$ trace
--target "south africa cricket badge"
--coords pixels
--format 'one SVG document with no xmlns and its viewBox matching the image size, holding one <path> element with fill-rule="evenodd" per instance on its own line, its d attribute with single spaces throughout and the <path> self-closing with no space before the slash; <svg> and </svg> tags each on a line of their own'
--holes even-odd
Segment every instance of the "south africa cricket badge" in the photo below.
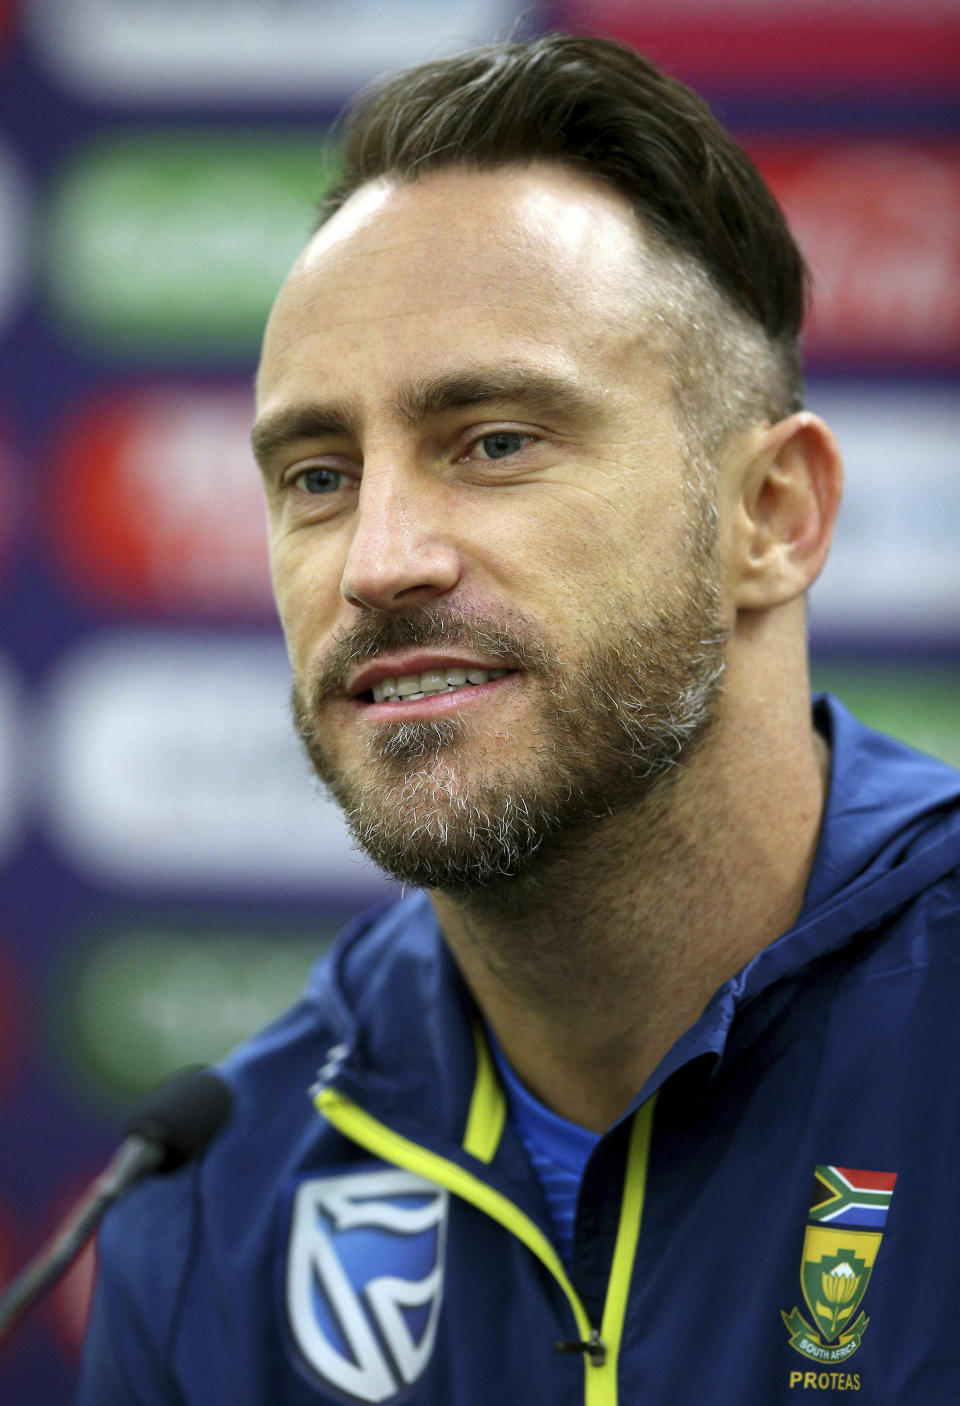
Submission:
<svg viewBox="0 0 960 1406">
<path fill-rule="evenodd" d="M 861 1307 L 880 1248 L 897 1174 L 829 1166 L 816 1166 L 809 1223 L 804 1236 L 800 1277 L 803 1296 L 813 1322 L 808 1322 L 798 1308 L 780 1314 L 790 1335 L 790 1346 L 811 1361 L 825 1365 L 843 1363 L 857 1351 L 869 1320 Z"/>
</svg>

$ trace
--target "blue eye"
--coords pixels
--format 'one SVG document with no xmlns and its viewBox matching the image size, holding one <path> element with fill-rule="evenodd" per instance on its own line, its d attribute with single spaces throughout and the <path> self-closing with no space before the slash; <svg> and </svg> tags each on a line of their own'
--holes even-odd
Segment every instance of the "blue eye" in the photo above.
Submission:
<svg viewBox="0 0 960 1406">
<path fill-rule="evenodd" d="M 301 471 L 293 481 L 307 493 L 313 495 L 329 494 L 335 492 L 341 488 L 343 480 L 343 474 L 339 471 L 326 467 L 318 466 Z"/>
<path fill-rule="evenodd" d="M 530 436 L 518 432 L 498 431 L 482 437 L 479 443 L 486 457 L 490 459 L 497 459 L 507 457 L 518 452 L 528 441 Z"/>
</svg>

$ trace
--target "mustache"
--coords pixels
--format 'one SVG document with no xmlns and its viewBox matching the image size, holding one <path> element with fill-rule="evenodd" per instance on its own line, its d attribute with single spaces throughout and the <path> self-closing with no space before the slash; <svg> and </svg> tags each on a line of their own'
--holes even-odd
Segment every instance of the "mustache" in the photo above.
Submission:
<svg viewBox="0 0 960 1406">
<path fill-rule="evenodd" d="M 310 691 L 314 707 L 345 692 L 350 674 L 356 667 L 392 650 L 411 647 L 424 648 L 454 644 L 464 644 L 478 654 L 497 661 L 499 667 L 550 675 L 554 669 L 551 656 L 527 623 L 517 620 L 507 624 L 472 618 L 458 610 L 433 606 L 415 606 L 401 614 L 372 612 L 358 620 L 350 629 L 335 636 Z"/>
</svg>

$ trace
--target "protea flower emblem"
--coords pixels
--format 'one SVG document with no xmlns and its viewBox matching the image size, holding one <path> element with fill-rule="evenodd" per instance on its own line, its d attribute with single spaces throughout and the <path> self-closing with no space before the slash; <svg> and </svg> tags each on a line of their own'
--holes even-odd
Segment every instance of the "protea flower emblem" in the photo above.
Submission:
<svg viewBox="0 0 960 1406">
<path fill-rule="evenodd" d="M 826 1333 L 828 1339 L 834 1337 L 845 1319 L 853 1310 L 859 1300 L 858 1292 L 862 1276 L 856 1273 L 848 1261 L 844 1260 L 821 1275 L 821 1287 L 823 1298 L 826 1302 L 816 1304 L 817 1316 L 821 1324 L 829 1314 L 830 1326 Z"/>
<path fill-rule="evenodd" d="M 847 1231 L 835 1232 L 812 1227 L 807 1230 L 801 1278 L 805 1297 L 817 1329 L 824 1343 L 832 1343 L 845 1330 L 860 1304 L 867 1287 L 880 1236 Z"/>
</svg>

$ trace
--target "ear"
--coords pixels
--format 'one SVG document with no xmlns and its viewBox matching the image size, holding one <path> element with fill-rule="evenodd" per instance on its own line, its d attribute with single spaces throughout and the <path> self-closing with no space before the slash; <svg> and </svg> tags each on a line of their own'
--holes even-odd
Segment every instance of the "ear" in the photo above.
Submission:
<svg viewBox="0 0 960 1406">
<path fill-rule="evenodd" d="M 785 603 L 803 594 L 818 576 L 828 552 L 842 490 L 842 460 L 832 431 L 816 416 L 805 410 L 775 424 L 758 427 L 749 437 L 744 458 L 740 459 L 739 488 L 734 542 L 735 602 L 738 609 L 761 610 Z"/>
</svg>

